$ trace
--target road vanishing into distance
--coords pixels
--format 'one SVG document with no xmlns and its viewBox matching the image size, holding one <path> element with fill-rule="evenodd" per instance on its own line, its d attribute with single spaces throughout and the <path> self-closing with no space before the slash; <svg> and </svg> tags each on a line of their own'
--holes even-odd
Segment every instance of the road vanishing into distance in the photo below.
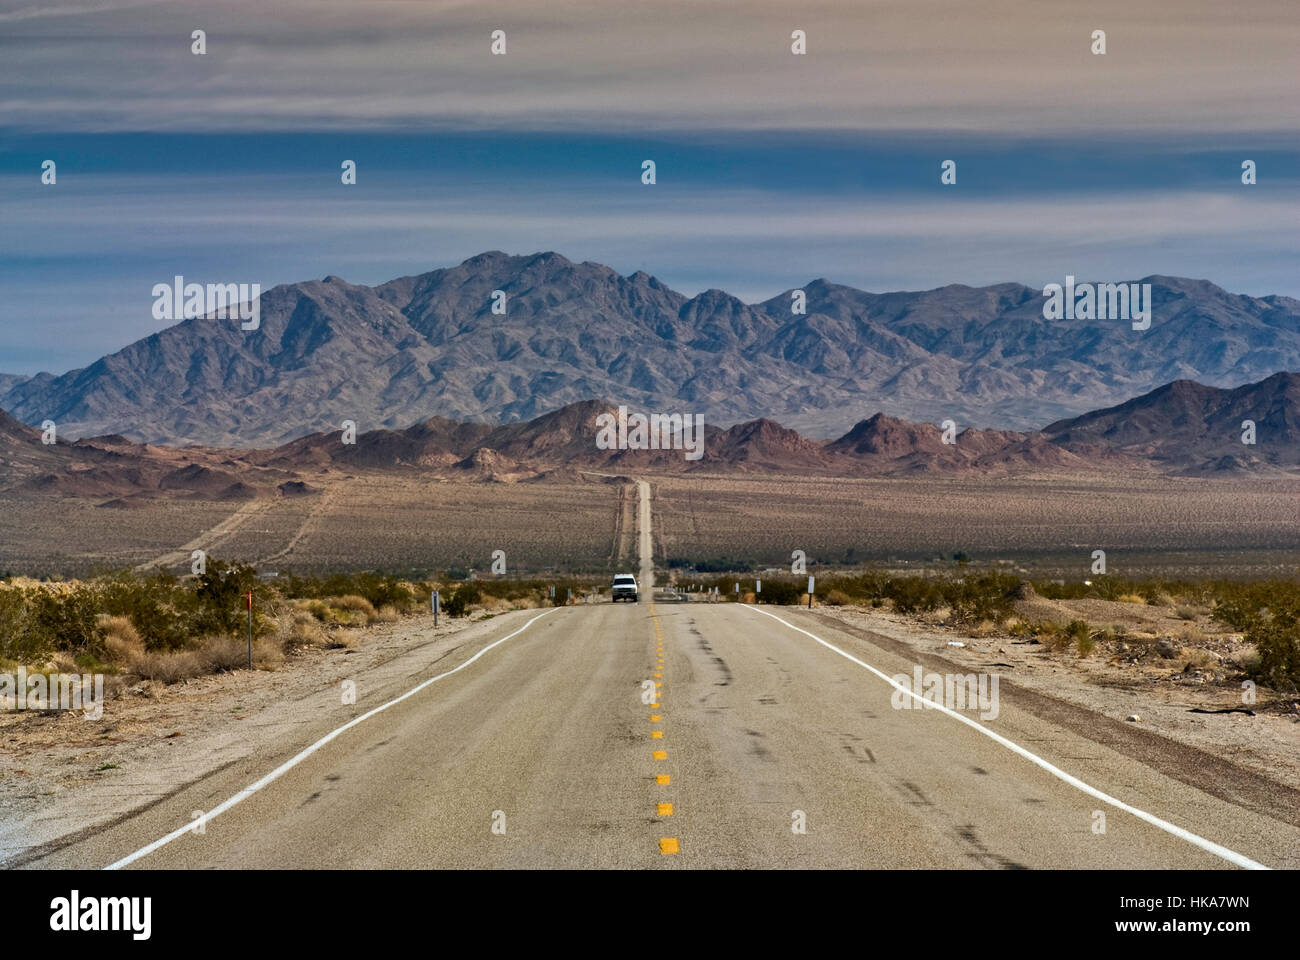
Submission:
<svg viewBox="0 0 1300 960">
<path fill-rule="evenodd" d="M 402 683 L 366 693 L 348 716 L 306 721 L 293 742 L 270 744 L 252 761 L 237 763 L 28 864 L 33 867 L 228 868 L 1227 868 L 1300 866 L 1300 826 L 1252 801 L 1214 788 L 1215 767 L 1175 777 L 1106 744 L 1106 721 L 1084 729 L 1005 688 L 993 720 L 971 712 L 897 708 L 898 693 L 886 678 L 912 672 L 912 664 L 889 639 L 836 623 L 814 611 L 724 603 L 648 601 L 633 604 L 604 603 L 505 614 L 472 642 L 434 653 L 427 647 Z M 641 483 L 642 582 L 650 584 L 650 489 Z M 202 834 L 192 830 L 194 811 L 205 811 Z"/>
</svg>

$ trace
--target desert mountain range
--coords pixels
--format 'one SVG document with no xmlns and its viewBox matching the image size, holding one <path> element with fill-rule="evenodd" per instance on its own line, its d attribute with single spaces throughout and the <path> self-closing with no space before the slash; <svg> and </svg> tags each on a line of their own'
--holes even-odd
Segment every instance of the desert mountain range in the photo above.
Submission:
<svg viewBox="0 0 1300 960">
<path fill-rule="evenodd" d="M 813 441 L 769 418 L 747 421 L 724 429 L 706 424 L 703 457 L 691 462 L 678 450 L 606 450 L 597 446 L 598 416 L 615 411 L 611 403 L 587 399 L 525 422 L 497 426 L 433 417 L 401 430 L 378 429 L 359 433 L 353 443 L 344 443 L 342 431 L 319 432 L 267 449 L 177 448 L 135 443 L 119 435 L 43 444 L 40 431 L 0 412 L 0 490 L 9 495 L 110 498 L 103 505 L 124 508 L 148 499 L 244 500 L 270 496 L 299 496 L 314 492 L 313 479 L 331 475 L 403 470 L 465 480 L 526 482 L 622 475 L 635 471 L 761 472 L 838 476 L 987 475 L 1094 472 L 1108 467 L 1185 475 L 1220 474 L 1226 471 L 1271 474 L 1300 471 L 1300 373 L 1277 373 L 1259 382 L 1228 390 L 1179 380 L 1122 404 L 1053 423 L 1038 432 L 963 428 L 949 445 L 938 425 L 910 422 L 876 413 L 833 441 Z M 1244 421 L 1254 423 L 1255 444 L 1242 443 Z"/>
<path fill-rule="evenodd" d="M 806 314 L 792 313 L 792 290 L 750 305 L 718 289 L 687 298 L 642 271 L 625 276 L 594 262 L 575 263 L 556 253 L 515 256 L 489 251 L 453 267 L 366 287 L 335 278 L 276 286 L 262 294 L 260 329 L 245 333 L 237 320 L 190 318 L 75 371 L 29 377 L 0 373 L 0 407 L 28 425 L 53 420 L 67 439 L 115 433 L 143 443 L 265 449 L 354 420 L 361 430 L 404 428 L 433 414 L 457 421 L 515 424 L 593 397 L 616 397 L 634 409 L 700 412 L 710 424 L 737 424 L 768 415 L 812 438 L 837 437 L 872 413 L 1022 431 L 1125 401 L 1174 380 L 1194 380 L 1211 387 L 1236 387 L 1300 365 L 1300 301 L 1282 296 L 1253 297 L 1230 293 L 1206 281 L 1152 275 L 1152 326 L 1136 332 L 1123 320 L 1045 320 L 1042 291 L 1011 282 L 982 288 L 954 285 L 923 292 L 870 293 L 820 279 L 805 284 Z M 505 314 L 491 312 L 496 290 L 507 294 Z"/>
</svg>

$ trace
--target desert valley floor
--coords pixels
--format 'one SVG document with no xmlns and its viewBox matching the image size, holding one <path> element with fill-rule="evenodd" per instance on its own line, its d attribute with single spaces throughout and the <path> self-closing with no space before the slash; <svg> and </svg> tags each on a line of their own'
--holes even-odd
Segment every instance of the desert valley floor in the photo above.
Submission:
<svg viewBox="0 0 1300 960">
<path fill-rule="evenodd" d="M 810 561 L 834 564 L 922 565 L 964 553 L 979 565 L 996 564 L 1042 575 L 1087 578 L 1095 549 L 1105 550 L 1111 574 L 1177 577 L 1266 577 L 1292 574 L 1300 539 L 1300 478 L 1175 478 L 1137 472 L 1087 477 L 856 479 L 813 477 L 649 475 L 656 518 L 655 561 L 740 558 L 775 566 L 788 564 L 792 550 L 804 550 Z M 109 568 L 159 566 L 178 572 L 188 568 L 191 550 L 253 563 L 263 570 L 381 569 L 399 573 L 461 567 L 486 571 L 493 550 L 506 550 L 511 572 L 603 572 L 635 563 L 634 478 L 577 472 L 567 479 L 511 483 L 449 480 L 413 472 L 329 473 L 310 478 L 312 493 L 241 501 L 15 497 L 0 499 L 0 569 L 74 577 Z"/>
</svg>

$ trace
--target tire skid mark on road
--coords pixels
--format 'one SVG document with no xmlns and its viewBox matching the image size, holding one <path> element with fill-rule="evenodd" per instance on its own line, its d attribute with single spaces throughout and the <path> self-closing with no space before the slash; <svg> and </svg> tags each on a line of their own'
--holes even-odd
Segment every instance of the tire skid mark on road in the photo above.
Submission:
<svg viewBox="0 0 1300 960">
<path fill-rule="evenodd" d="M 1133 806 L 1107 794 L 1066 772 L 1013 741 L 990 730 L 983 725 L 942 704 L 929 701 L 876 668 L 812 633 L 794 625 L 778 616 L 749 604 L 740 604 L 749 611 L 766 616 L 803 635 L 877 676 L 896 690 L 914 699 L 925 709 L 934 709 L 973 729 L 1041 768 L 1056 778 L 1080 791 L 1237 866 L 1247 869 L 1265 870 L 1270 868 L 1243 855 Z"/>
</svg>

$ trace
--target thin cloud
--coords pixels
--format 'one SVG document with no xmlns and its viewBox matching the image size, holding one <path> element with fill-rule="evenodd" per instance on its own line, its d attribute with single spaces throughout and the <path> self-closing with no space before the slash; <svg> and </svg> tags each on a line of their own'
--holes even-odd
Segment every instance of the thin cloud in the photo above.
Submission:
<svg viewBox="0 0 1300 960">
<path fill-rule="evenodd" d="M 63 6 L 37 5 L 7 10 L 0 8 L 0 22 L 15 22 L 54 18 L 63 18 L 110 13 L 145 6 L 151 6 L 167 2 L 167 0 L 104 0 L 104 2 L 61 5 Z"/>
<path fill-rule="evenodd" d="M 1293 56 L 1300 34 L 1292 0 L 1242 0 L 1228 8 L 1218 0 L 1188 0 L 1136 7 L 1128 0 L 1099 0 L 1070 15 L 1040 0 L 995 0 L 977 5 L 928 0 L 901 3 L 817 2 L 795 6 L 773 0 L 613 5 L 569 0 L 549 2 L 344 4 L 294 0 L 217 7 L 151 4 L 145 11 L 123 0 L 102 7 L 50 7 L 110 13 L 111 31 L 96 37 L 68 23 L 69 47 L 49 23 L 32 43 L 15 30 L 0 66 L 10 124 L 32 129 L 256 130 L 430 127 L 525 129 L 954 129 L 1021 132 L 1146 130 L 1286 131 L 1300 126 L 1300 90 Z M 188 34 L 199 26 L 209 33 L 206 57 L 190 56 Z M 507 31 L 508 55 L 489 55 L 489 33 L 497 27 Z M 808 31 L 808 54 L 794 57 L 788 48 L 794 27 Z M 1108 53 L 1093 57 L 1088 48 L 1092 29 L 1107 29 Z M 39 7 L 25 6 L 10 17 L 34 16 Z"/>
</svg>

